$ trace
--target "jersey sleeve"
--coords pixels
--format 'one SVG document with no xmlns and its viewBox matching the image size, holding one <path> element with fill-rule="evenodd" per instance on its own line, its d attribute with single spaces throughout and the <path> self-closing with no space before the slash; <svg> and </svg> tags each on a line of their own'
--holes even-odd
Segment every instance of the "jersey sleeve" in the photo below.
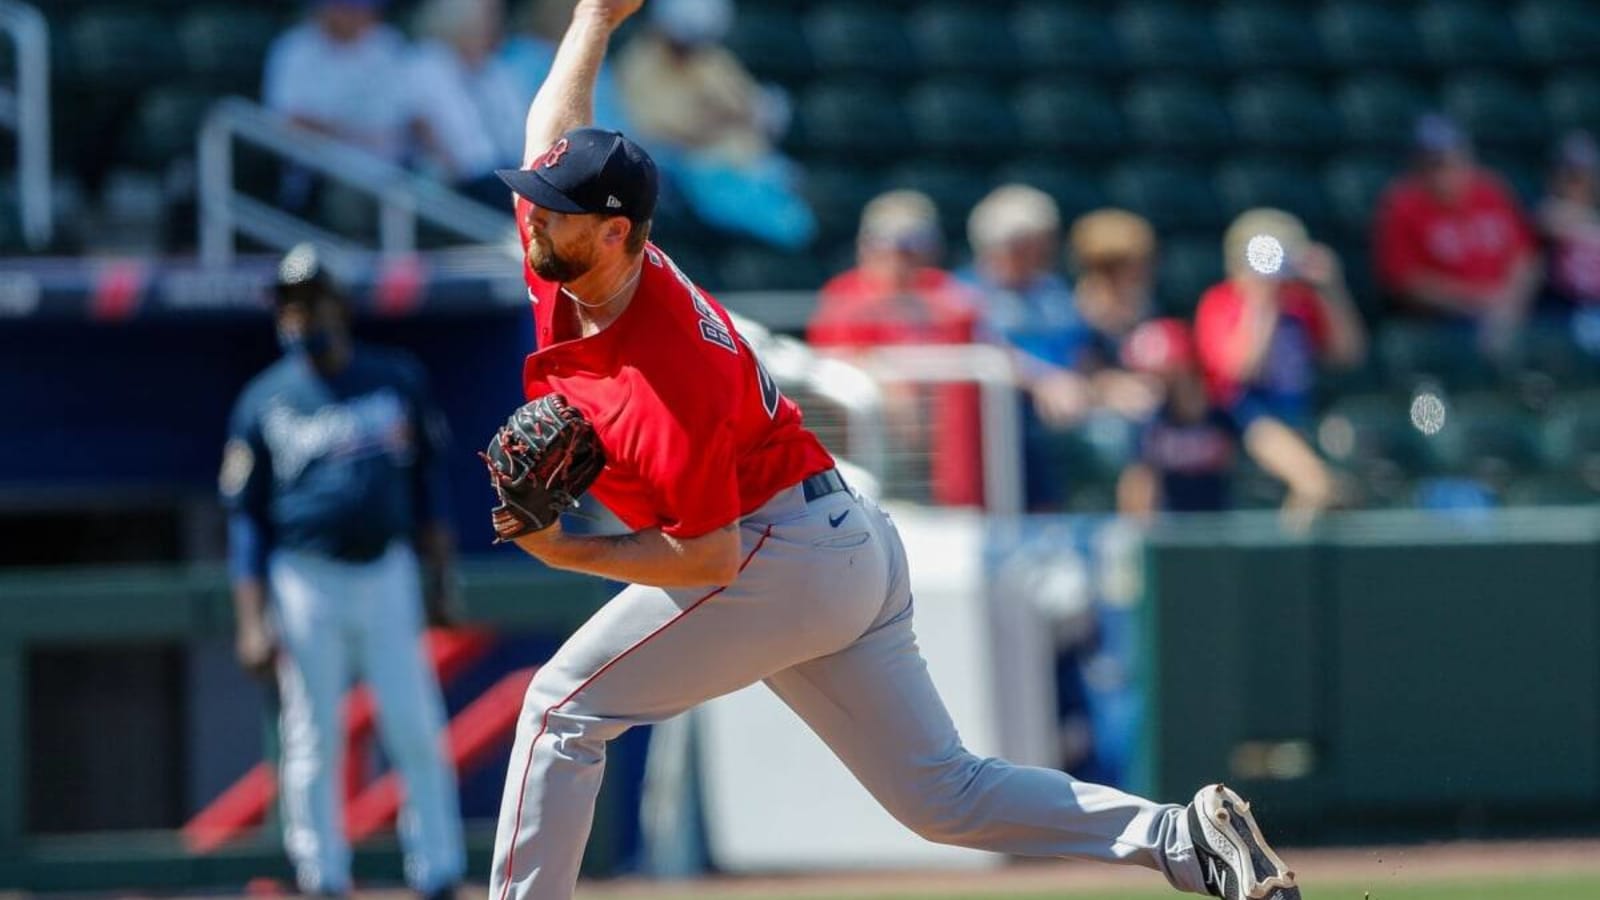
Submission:
<svg viewBox="0 0 1600 900">
<path fill-rule="evenodd" d="M 1400 191 L 1392 188 L 1381 200 L 1375 223 L 1373 244 L 1379 281 L 1386 290 L 1395 293 L 1401 292 L 1410 278 L 1424 263 L 1425 257 L 1421 243 L 1421 234 Z"/>
<path fill-rule="evenodd" d="M 272 478 L 271 459 L 261 433 L 259 404 L 253 391 L 246 390 L 239 399 L 230 417 L 229 432 L 218 480 L 220 498 L 229 515 L 229 570 L 233 580 L 264 579 L 271 540 L 269 509 Z"/>
</svg>

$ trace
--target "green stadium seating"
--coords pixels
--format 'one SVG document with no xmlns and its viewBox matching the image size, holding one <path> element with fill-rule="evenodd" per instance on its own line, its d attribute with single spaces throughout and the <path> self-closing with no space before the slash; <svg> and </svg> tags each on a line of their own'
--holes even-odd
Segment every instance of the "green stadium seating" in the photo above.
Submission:
<svg viewBox="0 0 1600 900">
<path fill-rule="evenodd" d="M 906 107 L 913 137 L 924 152 L 948 157 L 969 156 L 979 161 L 990 162 L 997 153 L 1004 153 L 1016 143 L 1017 125 L 1007 104 L 995 103 L 993 87 L 968 80 L 922 82 L 916 85 L 907 98 Z"/>
<path fill-rule="evenodd" d="M 1229 144 L 1231 132 L 1227 111 L 1214 93 L 1196 81 L 1171 77 L 1159 77 L 1136 82 L 1128 91 L 1123 104 L 1133 140 L 1148 149 L 1177 151 L 1189 154 L 1221 150 Z"/>
<path fill-rule="evenodd" d="M 1102 178 L 1054 160 L 1022 160 L 1001 168 L 995 175 L 995 183 L 1020 183 L 1030 185 L 1050 195 L 1058 204 L 1064 224 L 1069 225 L 1077 216 L 1107 206 L 1108 200 Z"/>
<path fill-rule="evenodd" d="M 1402 162 L 1391 157 L 1359 154 L 1336 158 L 1325 167 L 1323 177 L 1324 190 L 1332 220 L 1348 234 L 1365 236 L 1371 228 L 1375 209 L 1383 191 L 1392 179 L 1401 170 Z"/>
<path fill-rule="evenodd" d="M 1483 0 L 1429 0 L 1417 10 L 1415 18 L 1422 47 L 1429 61 L 1440 70 L 1466 66 L 1516 66 L 1522 62 L 1521 47 L 1511 21 L 1502 4 L 1490 3 Z"/>
<path fill-rule="evenodd" d="M 1253 149 L 1310 154 L 1322 154 L 1338 147 L 1342 139 L 1338 129 L 1339 121 L 1325 96 L 1309 84 L 1300 80 L 1277 77 L 1245 78 L 1234 89 L 1229 104 L 1234 130 L 1239 142 Z"/>
<path fill-rule="evenodd" d="M 1330 63 L 1342 68 L 1381 67 L 1385 68 L 1416 66 L 1423 61 L 1415 28 L 1400 4 L 1352 0 L 1327 4 L 1317 15 L 1317 25 L 1324 51 Z"/>
<path fill-rule="evenodd" d="M 1396 151 L 1408 146 L 1417 117 L 1432 106 L 1431 100 L 1420 86 L 1408 79 L 1386 74 L 1361 74 L 1346 79 L 1335 88 L 1333 98 L 1346 140 L 1359 145 Z"/>
<path fill-rule="evenodd" d="M 1221 5 L 1216 14 L 1216 31 L 1224 59 L 1232 66 L 1243 69 L 1303 69 L 1320 67 L 1324 61 L 1321 45 L 1314 30 L 1307 28 L 1303 11 L 1267 0 L 1234 0 Z"/>
<path fill-rule="evenodd" d="M 1122 59 L 1115 32 L 1101 12 L 1085 4 L 1065 4 L 1052 0 L 1035 0 L 1018 5 L 1011 17 L 1011 26 L 1023 66 L 1030 71 L 1084 71 L 1098 73 L 1114 72 L 1122 66 Z"/>
<path fill-rule="evenodd" d="M 135 93 L 176 73 L 182 60 L 175 32 L 170 25 L 155 13 L 144 9 L 110 6 L 85 9 L 68 22 L 63 32 L 64 45 L 57 51 L 70 54 L 70 71 L 75 82 L 90 89 L 126 94 Z"/>
<path fill-rule="evenodd" d="M 1164 238 L 1159 253 L 1159 266 L 1157 276 L 1157 303 L 1165 313 L 1187 318 L 1191 316 L 1204 292 L 1224 278 L 1220 239 L 1213 233 L 1192 234 L 1174 234 Z"/>
<path fill-rule="evenodd" d="M 1600 475 L 1600 391 L 1571 391 L 1556 399 L 1544 418 L 1540 437 L 1542 454 L 1546 465 L 1556 469 Z"/>
<path fill-rule="evenodd" d="M 1548 143 L 1549 129 L 1537 97 L 1517 83 L 1502 75 L 1489 72 L 1474 72 L 1457 75 L 1448 79 L 1441 88 L 1442 105 L 1446 112 L 1462 125 L 1479 145 L 1524 147 L 1542 152 Z"/>
<path fill-rule="evenodd" d="M 807 90 L 797 107 L 797 115 L 791 141 L 810 154 L 827 158 L 848 158 L 855 162 L 893 159 L 904 155 L 904 147 L 896 141 L 885 140 L 885 135 L 905 136 L 910 130 L 904 109 L 897 95 L 876 83 L 861 81 L 831 81 L 817 84 Z"/>
<path fill-rule="evenodd" d="M 1123 150 L 1126 134 L 1120 110 L 1105 90 L 1096 84 L 1082 81 L 1042 81 L 1028 84 L 1019 89 L 1012 105 L 1017 115 L 1020 136 L 1025 149 L 1034 152 L 1070 152 L 1076 154 L 1112 155 Z"/>
<path fill-rule="evenodd" d="M 1600 55 L 1600 14 L 1592 0 L 1526 0 L 1515 10 L 1514 18 L 1526 56 L 1531 62 L 1544 67 L 1571 65 L 1591 65 Z"/>
<path fill-rule="evenodd" d="M 142 96 L 132 127 L 125 135 L 126 151 L 129 159 L 139 165 L 153 170 L 163 168 L 177 158 L 193 156 L 199 127 L 217 95 L 208 91 L 180 85 L 152 90 Z"/>
<path fill-rule="evenodd" d="M 1328 208 L 1313 170 L 1282 157 L 1250 158 L 1233 156 L 1218 167 L 1216 181 L 1218 195 L 1223 213 L 1230 218 L 1248 209 L 1266 206 L 1282 209 L 1299 216 L 1313 232 L 1320 231 L 1328 222 Z"/>
<path fill-rule="evenodd" d="M 1446 402 L 1447 414 L 1444 427 L 1427 441 L 1427 446 L 1442 472 L 1476 478 L 1501 492 L 1515 476 L 1537 469 L 1541 457 L 1534 420 L 1502 394 L 1486 392 L 1458 395 Z"/>
<path fill-rule="evenodd" d="M 732 291 L 774 291 L 813 289 L 827 277 L 815 257 L 808 253 L 788 254 L 766 247 L 742 245 L 735 245 L 722 249 L 719 268 L 723 290 Z"/>
<path fill-rule="evenodd" d="M 1556 75 L 1547 81 L 1543 90 L 1543 99 L 1547 117 L 1554 127 L 1563 131 L 1573 129 L 1588 129 L 1592 134 L 1600 135 L 1600 75 L 1589 72 Z"/>
<path fill-rule="evenodd" d="M 947 3 L 927 6 L 912 13 L 909 23 L 913 45 L 924 69 L 937 73 L 972 73 L 982 75 L 1000 75 L 1015 72 L 1020 62 L 1018 50 L 1008 23 L 991 9 L 979 5 Z"/>
<path fill-rule="evenodd" d="M 1109 181 L 1110 198 L 1118 205 L 1143 215 L 1159 230 L 1180 229 L 1199 230 L 1220 228 L 1225 223 L 1209 175 L 1189 163 L 1171 163 L 1159 160 L 1135 159 L 1120 164 L 1113 169 Z"/>
<path fill-rule="evenodd" d="M 1471 333 L 1467 330 L 1441 327 L 1438 322 L 1388 321 L 1376 336 L 1374 350 L 1391 384 L 1407 391 L 1426 385 L 1445 385 L 1458 389 L 1486 388 L 1496 383 L 1498 374 L 1482 356 Z"/>
<path fill-rule="evenodd" d="M 757 78 L 792 85 L 801 84 L 814 73 L 815 67 L 801 20 L 794 12 L 769 5 L 741 4 L 726 42 L 727 47 L 744 63 Z"/>
<path fill-rule="evenodd" d="M 267 49 L 284 25 L 283 18 L 266 10 L 225 6 L 214 6 L 195 9 L 185 13 L 176 26 L 186 70 L 214 89 L 232 91 L 251 96 L 256 96 Z"/>
<path fill-rule="evenodd" d="M 1504 505 L 1518 507 L 1537 506 L 1568 506 L 1592 504 L 1600 500 L 1600 491 L 1582 477 L 1570 473 L 1554 472 L 1545 472 L 1514 478 L 1504 492 Z"/>
<path fill-rule="evenodd" d="M 1137 0 L 1119 6 L 1112 19 L 1128 63 L 1137 70 L 1206 71 L 1217 67 L 1220 57 L 1210 19 L 1195 6 L 1170 0 Z"/>
<path fill-rule="evenodd" d="M 843 242 L 852 240 L 857 232 L 861 210 L 882 188 L 882 179 L 874 172 L 850 165 L 819 164 L 807 168 L 804 178 L 804 194 L 818 221 L 823 242 Z"/>
<path fill-rule="evenodd" d="M 1393 395 L 1385 393 L 1359 393 L 1338 397 L 1321 418 L 1315 432 L 1315 443 L 1321 454 L 1336 466 L 1355 475 L 1359 486 L 1369 493 L 1363 505 L 1388 506 L 1403 503 L 1409 495 L 1408 479 L 1428 473 L 1431 460 L 1424 447 L 1424 438 L 1410 423 L 1406 404 Z"/>
<path fill-rule="evenodd" d="M 985 169 L 975 164 L 945 163 L 925 158 L 919 158 L 894 166 L 886 175 L 885 188 L 911 188 L 926 193 L 937 206 L 948 242 L 952 247 L 964 243 L 968 215 L 972 209 L 995 184 Z"/>
<path fill-rule="evenodd" d="M 817 8 L 808 15 L 805 31 L 818 69 L 830 75 L 861 73 L 883 77 L 904 78 L 916 75 L 916 60 L 902 21 L 895 13 L 866 4 L 835 3 Z"/>
</svg>

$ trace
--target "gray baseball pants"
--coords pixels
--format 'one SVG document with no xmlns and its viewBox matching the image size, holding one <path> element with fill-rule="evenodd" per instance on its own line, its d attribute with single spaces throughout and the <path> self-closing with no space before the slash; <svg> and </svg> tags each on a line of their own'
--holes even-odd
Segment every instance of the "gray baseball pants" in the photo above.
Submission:
<svg viewBox="0 0 1600 900">
<path fill-rule="evenodd" d="M 746 556 L 739 577 L 725 588 L 671 589 L 631 586 L 612 599 L 572 636 L 534 677 L 524 698 L 503 796 L 490 878 L 490 899 L 569 900 L 573 895 L 605 761 L 606 742 L 635 725 L 658 722 L 760 680 L 797 713 L 894 817 L 927 840 L 1013 855 L 1080 858 L 1157 869 L 1179 890 L 1204 893 L 1182 806 L 1157 804 L 1114 789 L 1075 780 L 1063 772 L 976 757 L 966 750 L 929 676 L 916 644 L 905 550 L 891 520 L 871 501 L 844 490 L 807 502 L 798 485 L 782 492 L 740 523 Z"/>
</svg>

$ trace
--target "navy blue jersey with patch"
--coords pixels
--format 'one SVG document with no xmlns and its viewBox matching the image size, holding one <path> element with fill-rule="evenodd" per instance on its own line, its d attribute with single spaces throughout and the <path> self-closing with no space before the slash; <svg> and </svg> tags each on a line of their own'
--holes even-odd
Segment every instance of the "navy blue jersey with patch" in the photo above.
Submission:
<svg viewBox="0 0 1600 900">
<path fill-rule="evenodd" d="M 1181 422 L 1168 407 L 1162 407 L 1144 427 L 1139 440 L 1139 459 L 1154 472 L 1160 483 L 1161 510 L 1171 512 L 1212 512 L 1231 508 L 1231 479 L 1240 440 L 1240 430 L 1232 417 L 1220 409 L 1211 409 L 1203 419 L 1193 422 Z"/>
<path fill-rule="evenodd" d="M 262 533 L 265 544 L 356 561 L 377 558 L 394 539 L 412 536 L 420 522 L 446 515 L 440 470 L 446 435 L 443 418 L 431 401 L 422 367 L 405 353 L 357 345 L 346 368 L 331 377 L 318 373 L 304 356 L 288 355 L 255 377 L 241 393 L 232 415 L 220 482 L 222 500 L 232 514 L 247 516 Z"/>
</svg>

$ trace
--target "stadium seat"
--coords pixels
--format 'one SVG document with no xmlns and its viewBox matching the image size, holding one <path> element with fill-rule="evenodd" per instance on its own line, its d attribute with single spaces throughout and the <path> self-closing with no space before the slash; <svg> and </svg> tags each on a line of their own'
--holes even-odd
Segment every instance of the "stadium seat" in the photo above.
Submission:
<svg viewBox="0 0 1600 900">
<path fill-rule="evenodd" d="M 861 210 L 881 189 L 881 178 L 875 173 L 857 166 L 818 164 L 807 167 L 804 177 L 804 194 L 818 221 L 823 242 L 849 241 L 853 239 L 858 227 Z"/>
<path fill-rule="evenodd" d="M 213 89 L 255 96 L 269 45 L 279 32 L 283 23 L 281 17 L 263 9 L 217 6 L 200 8 L 186 13 L 176 26 L 186 71 L 203 79 Z"/>
<path fill-rule="evenodd" d="M 894 13 L 868 4 L 835 3 L 815 9 L 807 18 L 805 32 L 809 39 L 813 56 L 819 69 L 828 74 L 862 73 L 891 78 L 906 78 L 916 75 L 916 61 L 901 18 Z"/>
<path fill-rule="evenodd" d="M 1366 238 L 1370 232 L 1376 208 L 1384 190 L 1401 168 L 1403 162 L 1388 156 L 1366 155 L 1351 155 L 1337 158 L 1325 167 L 1323 177 L 1324 192 L 1327 199 L 1332 220 L 1349 235 Z"/>
<path fill-rule="evenodd" d="M 910 17 L 909 28 L 916 54 L 925 70 L 935 73 L 972 73 L 982 75 L 1003 75 L 1015 71 L 1019 63 L 1018 49 L 1006 21 L 984 6 L 963 4 L 939 4 L 916 10 Z"/>
<path fill-rule="evenodd" d="M 792 142 L 813 154 L 850 159 L 855 162 L 890 159 L 903 155 L 904 149 L 900 142 L 885 140 L 885 135 L 905 135 L 910 131 L 903 106 L 896 94 L 873 82 L 841 81 L 817 83 L 805 93 L 798 107 Z"/>
<path fill-rule="evenodd" d="M 174 30 L 169 23 L 153 12 L 119 6 L 87 8 L 68 22 L 64 31 L 65 51 L 71 54 L 70 70 L 75 81 L 87 87 L 124 94 L 134 92 L 177 72 L 182 59 Z"/>
<path fill-rule="evenodd" d="M 808 253 L 788 254 L 764 246 L 734 245 L 722 251 L 719 268 L 724 291 L 791 291 L 814 290 L 822 284 L 826 275 L 813 255 Z"/>
<path fill-rule="evenodd" d="M 1454 389 L 1472 389 L 1489 387 L 1495 383 L 1497 374 L 1491 365 L 1481 356 L 1470 330 L 1451 328 L 1434 322 L 1392 321 L 1386 322 L 1376 337 L 1376 354 L 1391 384 L 1407 392 L 1425 385 L 1441 385 Z"/>
<path fill-rule="evenodd" d="M 1108 201 L 1102 179 L 1094 174 L 1082 171 L 1055 160 L 1018 161 L 1002 168 L 995 175 L 995 183 L 1018 183 L 1030 185 L 1048 194 L 1057 202 L 1065 227 L 1080 215 L 1105 206 Z"/>
<path fill-rule="evenodd" d="M 1020 136 L 1025 149 L 1034 152 L 1069 152 L 1077 154 L 1116 154 L 1124 148 L 1125 129 L 1120 110 L 1104 89 L 1092 83 L 1050 81 L 1029 83 L 1019 90 L 1012 105 L 1017 114 Z"/>
<path fill-rule="evenodd" d="M 1229 105 L 1236 136 L 1240 142 L 1255 149 L 1310 154 L 1325 153 L 1339 146 L 1338 120 L 1326 98 L 1309 84 L 1296 79 L 1274 78 L 1249 78 L 1241 81 L 1231 95 Z"/>
<path fill-rule="evenodd" d="M 1584 473 L 1590 477 L 1600 474 L 1600 392 L 1571 392 L 1559 398 L 1544 418 L 1540 436 L 1542 456 L 1546 464 L 1555 469 L 1576 473 Z"/>
<path fill-rule="evenodd" d="M 1517 478 L 1511 481 L 1504 493 L 1504 505 L 1514 507 L 1526 507 L 1591 505 L 1600 500 L 1600 494 L 1591 483 L 1578 475 L 1562 472 L 1544 472 Z"/>
<path fill-rule="evenodd" d="M 1124 111 L 1128 119 L 1130 134 L 1134 141 L 1148 149 L 1178 151 L 1187 154 L 1220 150 L 1228 145 L 1231 133 L 1227 112 L 1215 94 L 1196 81 L 1162 77 L 1138 82 L 1129 89 L 1124 101 Z"/>
<path fill-rule="evenodd" d="M 1439 70 L 1467 66 L 1506 67 L 1520 65 L 1522 58 L 1521 48 L 1510 18 L 1505 12 L 1503 5 L 1479 0 L 1429 0 L 1416 11 L 1415 20 L 1423 49 L 1429 61 Z"/>
<path fill-rule="evenodd" d="M 1211 21 L 1194 6 L 1168 0 L 1146 0 L 1119 5 L 1112 19 L 1126 59 L 1135 69 L 1172 71 L 1208 71 L 1216 68 L 1220 59 Z"/>
<path fill-rule="evenodd" d="M 792 85 L 802 83 L 814 73 L 813 59 L 800 18 L 791 11 L 766 5 L 740 4 L 726 43 L 727 47 L 744 63 L 757 78 Z"/>
<path fill-rule="evenodd" d="M 1514 17 L 1525 53 L 1530 62 L 1543 67 L 1592 64 L 1600 55 L 1600 17 L 1593 3 L 1586 0 L 1527 0 L 1517 8 Z"/>
<path fill-rule="evenodd" d="M 884 188 L 909 188 L 925 192 L 937 206 L 949 246 L 964 244 L 968 213 L 996 183 L 984 169 L 973 165 L 945 163 L 927 159 L 918 159 L 898 165 L 888 171 Z"/>
<path fill-rule="evenodd" d="M 1523 147 L 1543 152 L 1548 142 L 1549 128 L 1537 97 L 1519 84 L 1502 75 L 1488 72 L 1478 72 L 1455 76 L 1447 80 L 1441 88 L 1442 105 L 1446 112 L 1458 121 L 1479 145 L 1492 146 Z"/>
<path fill-rule="evenodd" d="M 1010 20 L 1021 63 L 1030 71 L 1082 71 L 1096 73 L 1114 72 L 1121 67 L 1122 59 L 1115 32 L 1100 10 L 1086 4 L 1063 4 L 1054 0 L 1035 0 L 1017 7 Z"/>
<path fill-rule="evenodd" d="M 1216 179 L 1217 191 L 1223 213 L 1230 218 L 1248 209 L 1259 207 L 1275 207 L 1298 215 L 1315 234 L 1328 222 L 1328 208 L 1313 170 L 1279 157 L 1254 158 L 1232 157 L 1219 166 Z"/>
<path fill-rule="evenodd" d="M 133 163 L 158 171 L 178 158 L 193 156 L 199 127 L 217 95 L 208 91 L 181 86 L 152 90 L 142 97 L 132 126 L 125 136 L 127 156 Z"/>
<path fill-rule="evenodd" d="M 1417 117 L 1432 106 L 1430 98 L 1418 85 L 1407 79 L 1381 73 L 1353 76 L 1337 86 L 1333 96 L 1346 140 L 1356 144 L 1393 151 L 1408 147 Z"/>
<path fill-rule="evenodd" d="M 1501 492 L 1516 475 L 1536 470 L 1540 456 L 1533 420 L 1508 399 L 1497 393 L 1459 394 L 1446 404 L 1447 413 L 1443 429 L 1427 440 L 1427 446 L 1442 472 L 1475 478 Z"/>
<path fill-rule="evenodd" d="M 1356 486 L 1364 494 L 1359 505 L 1382 507 L 1403 505 L 1410 499 L 1410 479 L 1429 471 L 1430 460 L 1424 448 L 1424 437 L 1410 424 L 1407 406 L 1392 394 L 1350 394 L 1338 398 L 1321 418 L 1314 433 L 1315 444 L 1325 458 L 1339 468 L 1352 474 Z"/>
<path fill-rule="evenodd" d="M 1422 62 L 1418 37 L 1412 23 L 1399 4 L 1378 2 L 1374 0 L 1350 0 L 1350 2 L 1329 3 L 1317 14 L 1317 26 L 1328 62 L 1342 68 L 1379 67 L 1387 68 L 1415 66 Z"/>
<path fill-rule="evenodd" d="M 906 103 L 912 134 L 923 152 L 950 157 L 971 155 L 978 159 L 985 159 L 1007 150 L 1016 143 L 1017 125 L 1007 104 L 995 102 L 993 86 L 963 81 L 933 81 L 920 83 L 911 91 Z"/>
<path fill-rule="evenodd" d="M 1219 228 L 1225 224 L 1208 174 L 1189 164 L 1169 163 L 1157 160 L 1133 160 L 1114 167 L 1109 180 L 1110 195 L 1114 203 L 1145 216 L 1158 230 L 1179 229 L 1201 230 Z"/>
<path fill-rule="evenodd" d="M 1157 276 L 1157 302 L 1163 313 L 1188 318 L 1192 315 L 1203 293 L 1224 278 L 1220 240 L 1212 233 L 1172 235 L 1163 239 L 1159 251 L 1159 266 Z"/>
<path fill-rule="evenodd" d="M 1302 69 L 1319 67 L 1323 62 L 1322 49 L 1314 30 L 1307 28 L 1304 18 L 1305 11 L 1266 0 L 1234 0 L 1222 5 L 1216 12 L 1216 31 L 1224 58 L 1230 65 L 1243 69 Z"/>
<path fill-rule="evenodd" d="M 1573 129 L 1588 129 L 1592 134 L 1600 135 L 1600 76 L 1593 73 L 1571 73 L 1552 77 L 1544 86 L 1543 99 L 1547 117 L 1554 127 L 1563 131 Z"/>
</svg>

